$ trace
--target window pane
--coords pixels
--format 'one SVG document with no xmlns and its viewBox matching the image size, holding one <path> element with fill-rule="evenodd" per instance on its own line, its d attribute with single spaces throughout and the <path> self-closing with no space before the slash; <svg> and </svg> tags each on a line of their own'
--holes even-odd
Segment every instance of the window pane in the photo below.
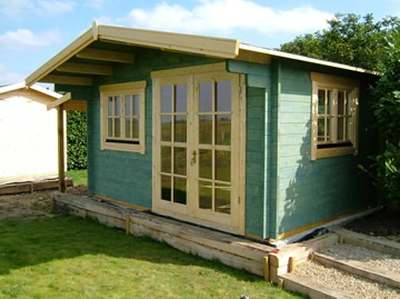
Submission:
<svg viewBox="0 0 400 299">
<path fill-rule="evenodd" d="M 111 137 L 113 136 L 113 120 L 112 118 L 108 118 L 108 135 L 106 136 Z"/>
<path fill-rule="evenodd" d="M 319 118 L 318 121 L 318 141 L 325 141 L 325 119 L 323 118 Z"/>
<path fill-rule="evenodd" d="M 215 179 L 218 180 L 223 181 L 230 182 L 231 178 L 231 152 L 229 151 L 222 151 L 216 150 L 215 153 Z"/>
<path fill-rule="evenodd" d="M 139 119 L 135 118 L 133 118 L 132 121 L 132 138 L 134 138 L 138 139 L 139 137 Z"/>
<path fill-rule="evenodd" d="M 175 133 L 174 131 L 175 136 L 174 141 L 177 142 L 186 142 L 186 116 L 180 115 L 176 116 L 175 115 L 174 127 Z"/>
<path fill-rule="evenodd" d="M 352 139 L 352 132 L 353 128 L 352 125 L 353 125 L 352 121 L 352 117 L 350 116 L 351 117 L 347 117 L 346 120 L 347 124 L 346 125 L 346 130 L 345 135 L 346 133 L 345 139 L 349 141 L 353 140 Z"/>
<path fill-rule="evenodd" d="M 352 94 L 349 90 L 347 93 L 347 104 L 346 115 L 351 115 L 352 113 Z"/>
<path fill-rule="evenodd" d="M 212 150 L 199 149 L 199 177 L 201 178 L 212 179 Z"/>
<path fill-rule="evenodd" d="M 230 187 L 226 185 L 217 184 L 215 188 L 215 211 L 221 213 L 230 214 L 231 201 L 230 194 Z"/>
<path fill-rule="evenodd" d="M 171 177 L 162 175 L 161 178 L 161 198 L 162 200 L 171 201 Z"/>
<path fill-rule="evenodd" d="M 215 136 L 215 141 L 217 145 L 230 145 L 231 141 L 231 116 L 229 115 L 217 115 L 215 118 L 216 123 L 215 126 L 215 131 L 216 129 Z"/>
<path fill-rule="evenodd" d="M 199 84 L 199 111 L 202 112 L 211 112 L 212 110 L 212 83 L 210 82 L 203 82 Z"/>
<path fill-rule="evenodd" d="M 216 105 L 216 111 L 221 112 L 230 112 L 231 110 L 231 98 L 232 98 L 231 94 L 232 90 L 231 86 L 231 82 L 230 80 L 226 80 L 224 81 L 220 81 L 216 83 L 216 99 L 215 97 Z"/>
<path fill-rule="evenodd" d="M 175 147 L 174 150 L 174 172 L 175 174 L 186 175 L 186 164 L 187 159 L 186 154 L 186 148 Z"/>
<path fill-rule="evenodd" d="M 132 98 L 133 102 L 132 109 L 132 115 L 134 115 L 139 116 L 140 114 L 140 96 L 138 95 L 133 95 Z"/>
<path fill-rule="evenodd" d="M 161 112 L 172 112 L 172 85 L 163 85 L 165 86 L 161 86 L 161 92 L 160 97 L 161 102 L 160 104 L 161 108 Z"/>
<path fill-rule="evenodd" d="M 172 132 L 171 128 L 172 124 L 171 120 L 171 116 L 161 116 L 161 140 L 164 141 L 171 141 L 172 138 L 171 137 Z"/>
<path fill-rule="evenodd" d="M 327 113 L 330 115 L 334 114 L 333 113 L 333 107 L 334 95 L 332 90 L 328 90 L 327 93 L 328 98 L 327 105 Z"/>
<path fill-rule="evenodd" d="M 161 172 L 170 173 L 171 173 L 171 148 L 168 146 L 161 146 Z"/>
<path fill-rule="evenodd" d="M 131 115 L 132 109 L 131 111 L 132 103 L 132 97 L 128 95 L 129 96 L 125 96 L 125 115 L 126 117 L 130 117 Z"/>
<path fill-rule="evenodd" d="M 187 110 L 187 90 L 186 85 L 182 84 L 179 84 L 175 86 L 175 112 L 186 112 Z"/>
<path fill-rule="evenodd" d="M 344 91 L 338 91 L 338 106 L 337 110 L 338 115 L 344 115 L 345 113 L 345 105 L 344 101 L 345 101 Z"/>
<path fill-rule="evenodd" d="M 202 144 L 212 144 L 212 134 L 213 130 L 212 119 L 212 115 L 200 115 L 199 118 L 199 143 Z"/>
<path fill-rule="evenodd" d="M 343 117 L 339 117 L 338 119 L 337 130 L 337 140 L 339 141 L 343 141 L 344 139 L 344 119 Z"/>
<path fill-rule="evenodd" d="M 115 100 L 114 105 L 114 115 L 116 116 L 120 116 L 120 98 L 119 96 L 115 96 L 114 99 Z"/>
<path fill-rule="evenodd" d="M 206 209 L 211 210 L 212 208 L 212 187 L 211 183 L 207 182 L 200 181 L 199 184 L 199 208 L 202 209 Z"/>
<path fill-rule="evenodd" d="M 112 111 L 113 109 L 112 110 L 113 104 L 113 99 L 110 95 L 110 97 L 108 97 L 108 116 L 112 116 L 113 115 Z"/>
<path fill-rule="evenodd" d="M 326 137 L 327 141 L 331 141 L 332 140 L 331 135 L 332 120 L 333 121 L 335 120 L 332 118 L 328 118 L 326 125 L 326 135 L 327 135 Z"/>
<path fill-rule="evenodd" d="M 319 89 L 318 92 L 318 114 L 325 114 L 325 90 L 323 89 Z"/>
<path fill-rule="evenodd" d="M 114 137 L 120 137 L 121 135 L 121 127 L 120 120 L 119 118 L 115 118 L 114 121 Z"/>
<path fill-rule="evenodd" d="M 184 204 L 186 204 L 186 180 L 187 179 L 174 177 L 174 202 Z"/>
<path fill-rule="evenodd" d="M 125 136 L 126 138 L 130 138 L 132 137 L 131 132 L 132 122 L 130 118 L 125 118 Z"/>
</svg>

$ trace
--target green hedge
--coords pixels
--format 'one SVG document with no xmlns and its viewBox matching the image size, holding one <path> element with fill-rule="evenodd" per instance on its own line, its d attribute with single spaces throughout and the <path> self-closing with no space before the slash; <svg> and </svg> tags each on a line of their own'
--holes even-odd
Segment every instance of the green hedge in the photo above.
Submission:
<svg viewBox="0 0 400 299">
<path fill-rule="evenodd" d="M 87 117 L 86 113 L 81 112 L 77 111 L 67 111 L 67 156 L 68 154 L 67 162 L 69 170 L 84 169 L 88 168 L 87 167 Z"/>
</svg>

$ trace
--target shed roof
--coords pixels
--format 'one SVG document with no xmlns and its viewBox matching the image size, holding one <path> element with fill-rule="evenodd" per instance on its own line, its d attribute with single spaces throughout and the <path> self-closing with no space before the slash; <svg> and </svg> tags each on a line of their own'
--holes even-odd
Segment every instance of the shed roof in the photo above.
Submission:
<svg viewBox="0 0 400 299">
<path fill-rule="evenodd" d="M 76 85 L 91 85 L 93 76 L 107 75 L 113 73 L 109 63 L 134 63 L 134 57 L 128 52 L 94 48 L 93 44 L 97 42 L 108 44 L 115 44 L 153 48 L 169 51 L 195 54 L 227 59 L 239 59 L 257 56 L 259 61 L 269 61 L 272 57 L 276 57 L 299 61 L 353 72 L 376 75 L 376 72 L 343 64 L 326 61 L 245 44 L 235 39 L 220 38 L 204 36 L 147 30 L 116 26 L 98 24 L 94 21 L 93 26 L 26 78 L 26 82 L 28 86 L 40 81 L 45 82 L 62 83 Z M 81 62 L 90 60 L 90 64 Z"/>
<path fill-rule="evenodd" d="M 23 89 L 28 90 L 33 90 L 40 93 L 52 98 L 57 99 L 61 98 L 63 95 L 47 89 L 40 86 L 36 84 L 31 86 L 29 86 L 24 82 L 20 82 L 18 83 L 4 86 L 0 87 L 0 95 L 6 94 L 12 92 Z"/>
</svg>

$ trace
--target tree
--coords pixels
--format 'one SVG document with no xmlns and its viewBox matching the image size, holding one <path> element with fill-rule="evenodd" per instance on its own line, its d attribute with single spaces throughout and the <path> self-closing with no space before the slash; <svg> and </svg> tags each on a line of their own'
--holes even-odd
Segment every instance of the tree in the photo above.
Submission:
<svg viewBox="0 0 400 299">
<path fill-rule="evenodd" d="M 387 37 L 400 26 L 400 19 L 396 17 L 389 17 L 385 18 L 380 21 L 375 21 L 372 14 L 368 14 L 363 17 L 353 14 L 337 14 L 334 19 L 328 21 L 329 28 L 310 34 L 302 35 L 297 37 L 292 41 L 281 45 L 281 50 L 287 52 L 335 62 L 347 64 L 373 70 L 379 70 L 383 67 L 382 62 L 385 57 L 385 49 L 383 46 Z"/>
</svg>

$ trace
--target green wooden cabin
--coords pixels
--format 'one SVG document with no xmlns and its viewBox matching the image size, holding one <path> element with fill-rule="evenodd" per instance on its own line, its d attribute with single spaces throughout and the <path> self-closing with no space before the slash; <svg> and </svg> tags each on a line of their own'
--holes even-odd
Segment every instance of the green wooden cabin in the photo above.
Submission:
<svg viewBox="0 0 400 299">
<path fill-rule="evenodd" d="M 27 78 L 27 83 L 54 82 L 58 92 L 70 92 L 74 101 L 83 100 L 87 103 L 88 137 L 89 191 L 96 195 L 177 219 L 252 238 L 276 240 L 289 238 L 366 210 L 375 205 L 374 191 L 366 176 L 360 173 L 358 166 L 376 147 L 376 137 L 373 129 L 369 107 L 368 86 L 377 77 L 373 72 L 349 66 L 247 45 L 235 40 L 151 31 L 94 24 L 91 28 Z"/>
</svg>

